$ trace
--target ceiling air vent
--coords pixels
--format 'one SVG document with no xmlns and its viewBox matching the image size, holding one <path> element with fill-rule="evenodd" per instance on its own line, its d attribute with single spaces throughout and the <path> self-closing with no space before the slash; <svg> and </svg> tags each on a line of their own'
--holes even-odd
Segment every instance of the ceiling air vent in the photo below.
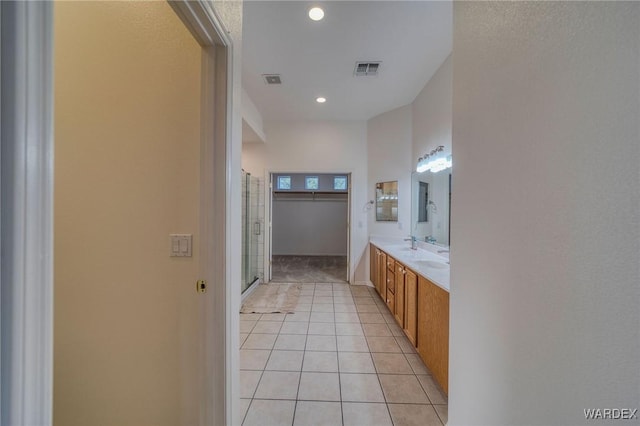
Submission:
<svg viewBox="0 0 640 426">
<path fill-rule="evenodd" d="M 282 84 L 280 75 L 276 74 L 263 74 L 262 76 L 266 84 L 273 85 L 278 85 Z"/>
<path fill-rule="evenodd" d="M 382 62 L 356 62 L 355 70 L 353 75 L 357 77 L 362 76 L 377 76 L 379 67 Z"/>
</svg>

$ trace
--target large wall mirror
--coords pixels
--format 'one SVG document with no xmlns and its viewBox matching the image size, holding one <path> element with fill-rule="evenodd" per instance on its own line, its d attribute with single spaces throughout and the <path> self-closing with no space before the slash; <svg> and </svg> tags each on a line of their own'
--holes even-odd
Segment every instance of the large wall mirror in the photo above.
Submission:
<svg viewBox="0 0 640 426">
<path fill-rule="evenodd" d="M 398 220 L 398 181 L 391 181 L 389 182 L 382 182 L 376 183 L 376 221 L 397 222 Z"/>
<path fill-rule="evenodd" d="M 430 242 L 442 246 L 449 246 L 450 236 L 451 169 L 450 168 L 434 173 L 428 171 L 422 173 L 412 172 L 412 180 L 411 235 L 422 241 Z"/>
</svg>

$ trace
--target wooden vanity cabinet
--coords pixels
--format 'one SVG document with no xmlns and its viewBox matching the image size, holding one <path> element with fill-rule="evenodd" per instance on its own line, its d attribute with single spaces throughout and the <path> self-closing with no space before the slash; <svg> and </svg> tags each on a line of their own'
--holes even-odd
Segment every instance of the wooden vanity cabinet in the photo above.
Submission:
<svg viewBox="0 0 640 426">
<path fill-rule="evenodd" d="M 449 293 L 422 276 L 418 275 L 380 249 L 371 245 L 370 270 L 371 280 L 379 294 L 402 329 L 407 337 L 417 349 L 419 355 L 432 372 L 434 377 L 446 393 L 448 393 L 449 322 Z"/>
<path fill-rule="evenodd" d="M 449 348 L 449 293 L 442 289 L 420 275 L 418 282 L 418 304 L 417 349 L 421 357 L 432 372 L 434 377 L 446 393 L 448 393 L 448 370 Z"/>
<path fill-rule="evenodd" d="M 412 271 L 405 268 L 404 283 L 404 301 L 404 322 L 403 329 L 407 337 L 414 346 L 414 348 L 417 344 L 418 305 L 418 276 Z"/>
</svg>

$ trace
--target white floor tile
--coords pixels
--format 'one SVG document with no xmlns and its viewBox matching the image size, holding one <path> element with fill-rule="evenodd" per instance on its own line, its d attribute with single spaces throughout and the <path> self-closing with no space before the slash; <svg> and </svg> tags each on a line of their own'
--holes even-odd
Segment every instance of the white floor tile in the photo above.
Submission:
<svg viewBox="0 0 640 426">
<path fill-rule="evenodd" d="M 282 326 L 280 330 L 280 334 L 301 334 L 306 335 L 308 331 L 308 327 L 309 323 L 305 322 L 285 322 Z"/>
<path fill-rule="evenodd" d="M 294 422 L 294 426 L 327 426 L 342 425 L 342 411 L 340 402 L 298 401 L 295 412 Z"/>
<path fill-rule="evenodd" d="M 283 350 L 305 350 L 305 343 L 307 339 L 307 335 L 290 335 L 280 334 L 275 341 L 274 349 Z"/>
<path fill-rule="evenodd" d="M 336 373 L 325 373 L 303 372 L 301 377 L 298 398 L 300 400 L 325 401 L 340 401 L 340 388 L 338 374 Z"/>
<path fill-rule="evenodd" d="M 335 323 L 318 323 L 312 322 L 309 323 L 308 334 L 311 335 L 335 335 L 336 331 Z"/>
<path fill-rule="evenodd" d="M 309 351 L 337 351 L 336 340 L 336 336 L 311 335 L 307 335 L 306 350 Z"/>
<path fill-rule="evenodd" d="M 264 370 L 266 364 L 268 359 L 271 352 L 270 350 L 262 350 L 244 349 L 240 349 L 240 370 Z"/>
<path fill-rule="evenodd" d="M 273 350 L 265 368 L 267 370 L 290 371 L 301 371 L 304 354 L 304 351 L 284 350 Z"/>
<path fill-rule="evenodd" d="M 291 425 L 293 420 L 296 401 L 284 401 L 264 400 L 254 399 L 251 403 L 243 424 L 243 426 L 287 425 Z"/>
<path fill-rule="evenodd" d="M 341 373 L 340 376 L 341 392 L 343 401 L 356 402 L 384 402 L 385 400 L 378 378 L 377 374 L 357 374 Z"/>
<path fill-rule="evenodd" d="M 302 371 L 309 372 L 338 372 L 338 365 L 337 352 L 323 352 L 305 351 L 302 369 Z"/>
<path fill-rule="evenodd" d="M 343 410 L 344 426 L 361 426 L 365 425 L 386 426 L 393 426 L 388 409 L 386 404 L 382 403 L 358 403 L 342 402 Z"/>
<path fill-rule="evenodd" d="M 290 399 L 295 400 L 297 396 L 300 373 L 296 372 L 269 371 L 265 371 L 262 376 L 257 388 L 255 395 L 255 398 L 269 399 Z"/>
</svg>

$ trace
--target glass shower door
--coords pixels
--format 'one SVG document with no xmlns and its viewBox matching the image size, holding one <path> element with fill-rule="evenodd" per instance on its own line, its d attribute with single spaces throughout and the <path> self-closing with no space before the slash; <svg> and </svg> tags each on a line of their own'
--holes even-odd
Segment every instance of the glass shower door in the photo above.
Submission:
<svg viewBox="0 0 640 426">
<path fill-rule="evenodd" d="M 260 180 L 243 171 L 242 220 L 242 292 L 249 288 L 259 277 L 259 265 L 261 264 L 260 251 L 260 238 L 262 234 L 260 215 Z"/>
</svg>

